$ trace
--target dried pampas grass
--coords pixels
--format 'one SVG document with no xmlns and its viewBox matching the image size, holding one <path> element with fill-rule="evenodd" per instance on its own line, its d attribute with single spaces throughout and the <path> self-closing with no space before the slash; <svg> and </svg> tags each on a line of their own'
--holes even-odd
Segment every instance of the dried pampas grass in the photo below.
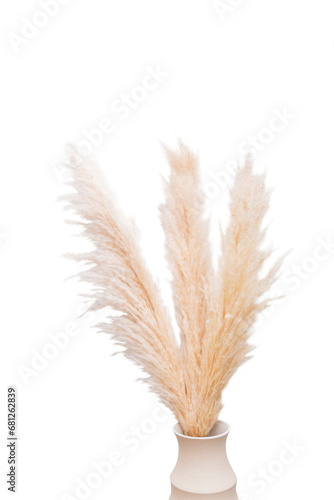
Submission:
<svg viewBox="0 0 334 500">
<path fill-rule="evenodd" d="M 263 176 L 254 175 L 250 156 L 238 171 L 231 192 L 230 221 L 226 231 L 221 233 L 221 254 L 217 273 L 213 270 L 209 239 L 209 228 L 197 203 L 202 197 L 197 158 L 181 143 L 177 151 L 164 148 L 172 171 L 165 185 L 166 202 L 161 207 L 161 218 L 166 237 L 166 253 L 173 279 L 172 284 L 176 318 L 180 331 L 181 342 L 179 346 L 167 311 L 140 251 L 138 231 L 133 221 L 124 216 L 109 189 L 100 169 L 91 158 L 81 159 L 74 147 L 69 149 L 68 166 L 71 176 L 70 185 L 75 191 L 63 197 L 76 216 L 71 222 L 82 224 L 83 234 L 95 245 L 92 252 L 72 257 L 88 265 L 79 276 L 93 286 L 91 309 L 98 310 L 107 307 L 123 313 L 98 326 L 100 330 L 110 334 L 116 343 L 124 348 L 124 354 L 148 374 L 144 380 L 174 414 L 186 435 L 201 437 L 206 436 L 217 420 L 222 407 L 221 395 L 229 380 L 239 366 L 248 359 L 250 348 L 248 340 L 257 315 L 268 305 L 268 299 L 262 299 L 277 276 L 282 259 L 277 261 L 265 276 L 260 277 L 264 264 L 271 252 L 262 249 L 265 232 L 262 227 L 263 218 L 268 208 L 269 196 Z"/>
</svg>

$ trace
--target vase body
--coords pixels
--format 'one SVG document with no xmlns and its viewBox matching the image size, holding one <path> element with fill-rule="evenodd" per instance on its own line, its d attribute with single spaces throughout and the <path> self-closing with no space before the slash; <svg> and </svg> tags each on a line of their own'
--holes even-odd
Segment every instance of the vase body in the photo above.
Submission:
<svg viewBox="0 0 334 500">
<path fill-rule="evenodd" d="M 236 489 L 236 477 L 229 463 L 226 452 L 226 440 L 230 430 L 228 425 L 224 422 L 218 421 L 212 429 L 208 437 L 202 438 L 197 438 L 185 436 L 178 424 L 174 427 L 174 432 L 178 441 L 179 447 L 179 454 L 176 466 L 171 476 L 171 493 L 170 500 L 238 500 Z"/>
</svg>

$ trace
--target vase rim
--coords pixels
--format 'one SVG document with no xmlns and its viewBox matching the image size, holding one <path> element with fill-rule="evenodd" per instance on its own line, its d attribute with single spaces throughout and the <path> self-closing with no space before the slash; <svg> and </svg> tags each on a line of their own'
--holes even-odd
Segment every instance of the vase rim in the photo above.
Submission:
<svg viewBox="0 0 334 500">
<path fill-rule="evenodd" d="M 213 426 L 208 436 L 202 437 L 188 436 L 183 433 L 180 424 L 178 423 L 174 425 L 173 430 L 176 436 L 184 439 L 193 440 L 212 440 L 221 438 L 228 435 L 230 431 L 230 425 L 223 421 L 217 420 Z M 213 431 L 214 435 L 210 435 Z"/>
</svg>

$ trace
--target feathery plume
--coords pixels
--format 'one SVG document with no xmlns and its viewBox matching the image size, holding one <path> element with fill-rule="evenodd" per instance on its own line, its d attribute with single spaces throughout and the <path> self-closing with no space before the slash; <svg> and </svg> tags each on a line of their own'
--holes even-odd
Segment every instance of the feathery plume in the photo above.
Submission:
<svg viewBox="0 0 334 500">
<path fill-rule="evenodd" d="M 210 429 L 212 420 L 216 421 L 222 408 L 221 395 L 228 382 L 239 366 L 249 359 L 249 354 L 252 349 L 248 341 L 258 314 L 266 308 L 271 299 L 261 299 L 276 279 L 284 257 L 279 258 L 262 278 L 259 277 L 263 269 L 264 264 L 272 252 L 262 249 L 266 230 L 262 228 L 263 220 L 269 205 L 269 191 L 265 188 L 265 175 L 254 175 L 252 168 L 252 158 L 248 154 L 244 166 L 238 169 L 231 192 L 230 211 L 230 221 L 225 234 L 221 232 L 221 254 L 218 273 L 218 292 L 211 307 L 210 326 L 202 358 L 203 399 L 207 402 L 202 424 L 203 429 Z"/>
<path fill-rule="evenodd" d="M 123 315 L 110 318 L 110 322 L 99 325 L 101 329 L 112 336 L 116 344 L 125 348 L 124 354 L 150 375 L 144 380 L 185 426 L 183 414 L 182 397 L 184 393 L 181 358 L 178 347 L 167 312 L 162 302 L 157 288 L 146 266 L 139 247 L 138 231 L 133 221 L 125 217 L 118 207 L 114 198 L 108 188 L 107 183 L 98 165 L 90 159 L 77 160 L 78 155 L 74 147 L 69 149 L 68 166 L 73 178 L 68 183 L 76 192 L 61 197 L 68 203 L 68 208 L 73 209 L 79 218 L 72 222 L 82 224 L 84 236 L 94 244 L 95 248 L 92 252 L 73 257 L 88 264 L 88 268 L 80 273 L 81 279 L 92 284 L 94 288 L 91 296 L 94 300 L 91 310 L 98 310 L 107 307 L 122 312 Z"/>
<path fill-rule="evenodd" d="M 184 144 L 180 143 L 178 152 L 164 147 L 171 169 L 169 180 L 165 184 L 165 202 L 160 208 L 162 224 L 166 238 L 167 259 L 170 265 L 173 278 L 172 285 L 176 317 L 180 330 L 181 346 L 187 377 L 189 406 L 187 414 L 188 425 L 196 434 L 198 398 L 201 381 L 201 375 L 200 371 L 203 342 L 207 333 L 207 296 L 214 284 L 209 242 L 209 226 L 203 216 L 203 209 L 198 206 L 203 195 L 201 191 L 197 157 L 186 148 Z"/>
</svg>

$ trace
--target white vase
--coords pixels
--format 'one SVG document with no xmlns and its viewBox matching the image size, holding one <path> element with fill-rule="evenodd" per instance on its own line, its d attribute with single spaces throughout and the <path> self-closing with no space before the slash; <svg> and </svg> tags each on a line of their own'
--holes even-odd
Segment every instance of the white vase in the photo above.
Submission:
<svg viewBox="0 0 334 500">
<path fill-rule="evenodd" d="M 229 425 L 219 420 L 212 429 L 208 437 L 200 438 L 189 437 L 184 435 L 178 423 L 174 428 L 174 430 L 179 446 L 179 454 L 177 463 L 174 470 L 171 475 L 171 493 L 170 500 L 238 500 L 236 489 L 236 477 L 231 467 L 226 454 L 226 440 L 230 430 Z"/>
</svg>

